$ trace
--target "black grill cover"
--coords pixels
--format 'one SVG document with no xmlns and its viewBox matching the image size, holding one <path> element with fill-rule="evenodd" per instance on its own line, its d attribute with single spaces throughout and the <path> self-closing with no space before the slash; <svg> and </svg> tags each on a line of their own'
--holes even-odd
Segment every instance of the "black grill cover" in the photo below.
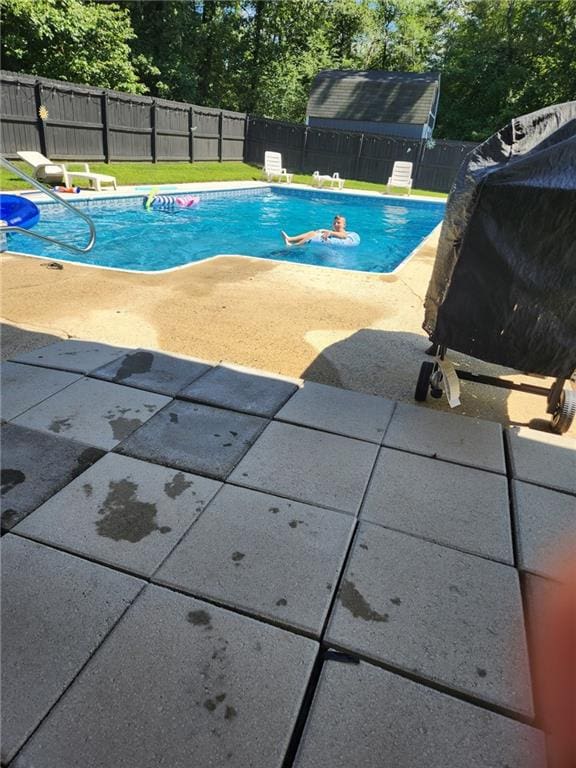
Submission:
<svg viewBox="0 0 576 768">
<path fill-rule="evenodd" d="M 448 200 L 433 273 L 426 297 L 424 327 L 433 342 L 482 360 L 533 373 L 568 378 L 576 368 L 576 101 L 553 106 L 516 119 L 471 152 L 461 166 Z"/>
</svg>

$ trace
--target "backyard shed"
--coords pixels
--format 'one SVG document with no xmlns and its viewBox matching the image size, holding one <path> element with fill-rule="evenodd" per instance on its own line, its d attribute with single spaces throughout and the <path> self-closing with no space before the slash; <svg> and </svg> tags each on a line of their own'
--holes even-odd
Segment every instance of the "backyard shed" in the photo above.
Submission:
<svg viewBox="0 0 576 768">
<path fill-rule="evenodd" d="M 402 136 L 406 138 L 419 139 L 431 137 L 437 111 L 440 86 L 440 73 L 412 73 L 379 71 L 332 70 L 320 72 L 314 80 L 307 107 L 306 122 L 312 127 Z"/>
</svg>

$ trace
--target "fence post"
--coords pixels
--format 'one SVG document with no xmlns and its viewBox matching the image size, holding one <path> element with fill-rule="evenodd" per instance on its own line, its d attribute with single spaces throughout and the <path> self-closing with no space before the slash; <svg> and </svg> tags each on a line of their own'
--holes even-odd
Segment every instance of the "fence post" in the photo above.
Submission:
<svg viewBox="0 0 576 768">
<path fill-rule="evenodd" d="M 45 121 L 40 117 L 40 113 L 39 111 L 43 101 L 42 85 L 41 82 L 37 81 L 34 88 L 35 92 L 36 110 L 36 118 L 38 126 L 40 143 L 40 150 L 42 154 L 46 156 L 47 154 L 46 130 Z"/>
<path fill-rule="evenodd" d="M 219 135 L 218 140 L 218 156 L 219 162 L 222 162 L 223 150 L 223 112 L 221 109 L 219 116 L 219 127 L 218 131 Z"/>
<path fill-rule="evenodd" d="M 245 114 L 244 127 L 243 152 L 243 162 L 245 163 L 249 162 L 249 155 L 248 141 L 249 133 L 249 114 L 247 113 Z"/>
<path fill-rule="evenodd" d="M 188 122 L 189 126 L 189 159 L 190 163 L 194 163 L 194 110 L 193 106 L 190 106 L 189 111 L 189 118 Z"/>
<path fill-rule="evenodd" d="M 151 144 L 152 162 L 155 163 L 157 162 L 157 138 L 156 115 L 156 102 L 154 101 L 151 107 L 151 126 L 152 130 L 151 137 Z"/>
<path fill-rule="evenodd" d="M 109 125 L 109 119 L 108 115 L 109 111 L 108 106 L 108 96 L 106 90 L 102 94 L 101 110 L 103 127 L 103 152 L 106 164 L 110 162 L 110 148 Z"/>
<path fill-rule="evenodd" d="M 353 173 L 353 178 L 358 180 L 358 171 L 363 149 L 364 137 L 364 133 L 361 133 L 359 143 L 358 150 L 356 154 Z"/>
<path fill-rule="evenodd" d="M 307 143 L 308 135 L 308 126 L 306 126 L 304 131 L 301 150 L 300 163 L 300 172 L 303 173 L 305 172 L 305 159 Z"/>
</svg>

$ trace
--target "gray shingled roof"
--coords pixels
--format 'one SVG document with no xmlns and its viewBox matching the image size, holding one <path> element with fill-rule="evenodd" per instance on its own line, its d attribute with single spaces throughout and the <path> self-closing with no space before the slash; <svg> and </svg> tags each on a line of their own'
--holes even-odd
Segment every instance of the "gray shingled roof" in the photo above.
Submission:
<svg viewBox="0 0 576 768">
<path fill-rule="evenodd" d="M 427 123 L 430 112 L 434 104 L 439 86 L 439 75 L 435 73 L 404 73 L 377 71 L 334 70 L 320 72 L 313 82 L 307 109 L 307 116 L 314 117 L 382 122 L 393 122 L 420 124 Z"/>
</svg>

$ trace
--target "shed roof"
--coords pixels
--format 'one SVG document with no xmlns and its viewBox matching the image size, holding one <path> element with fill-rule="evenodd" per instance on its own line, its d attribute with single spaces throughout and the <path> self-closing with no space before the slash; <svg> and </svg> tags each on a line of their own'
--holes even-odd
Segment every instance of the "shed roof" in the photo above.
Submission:
<svg viewBox="0 0 576 768">
<path fill-rule="evenodd" d="M 312 117 L 383 122 L 426 124 L 437 97 L 440 75 L 436 73 L 407 73 L 378 71 L 333 70 L 320 72 L 313 82 L 306 115 Z"/>
</svg>

